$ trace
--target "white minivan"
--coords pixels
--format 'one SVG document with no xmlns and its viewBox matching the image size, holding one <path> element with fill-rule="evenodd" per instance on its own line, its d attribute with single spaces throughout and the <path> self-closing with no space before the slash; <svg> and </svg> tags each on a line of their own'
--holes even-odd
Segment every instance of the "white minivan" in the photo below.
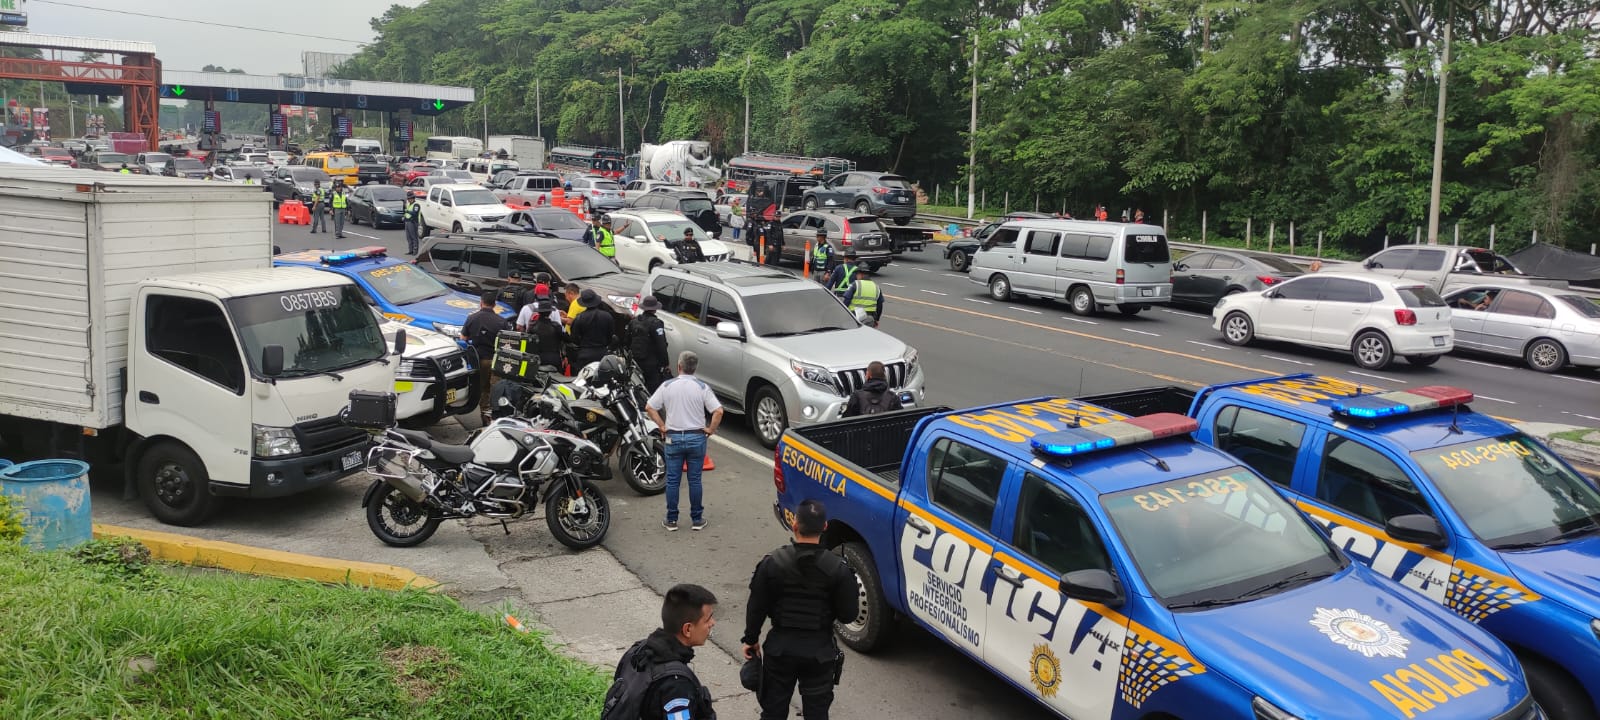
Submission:
<svg viewBox="0 0 1600 720">
<path fill-rule="evenodd" d="M 1159 303 L 1170 303 L 1172 296 L 1172 267 L 1164 229 L 1154 225 L 1051 219 L 1023 219 L 1005 223 L 986 238 L 983 246 L 971 257 L 969 279 L 987 287 L 993 299 L 1004 301 L 1018 295 L 1067 299 L 1075 315 L 1090 315 L 1102 308 L 1114 306 L 1124 315 L 1134 315 Z"/>
<path fill-rule="evenodd" d="M 382 143 L 374 139 L 352 138 L 343 141 L 341 145 L 341 150 L 345 153 L 353 155 L 358 154 L 383 154 Z"/>
</svg>

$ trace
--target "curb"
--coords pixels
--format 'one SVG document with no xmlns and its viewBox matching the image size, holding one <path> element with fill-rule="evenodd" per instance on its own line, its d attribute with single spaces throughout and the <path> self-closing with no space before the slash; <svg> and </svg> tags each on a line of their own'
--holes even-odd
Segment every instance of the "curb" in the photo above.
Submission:
<svg viewBox="0 0 1600 720">
<path fill-rule="evenodd" d="M 147 547 L 155 559 L 202 567 L 217 568 L 241 573 L 335 584 L 345 583 L 384 590 L 400 590 L 409 588 L 436 589 L 441 583 L 399 566 L 334 559 L 274 550 L 171 533 L 95 523 L 92 534 L 96 538 L 124 536 L 134 539 Z"/>
</svg>

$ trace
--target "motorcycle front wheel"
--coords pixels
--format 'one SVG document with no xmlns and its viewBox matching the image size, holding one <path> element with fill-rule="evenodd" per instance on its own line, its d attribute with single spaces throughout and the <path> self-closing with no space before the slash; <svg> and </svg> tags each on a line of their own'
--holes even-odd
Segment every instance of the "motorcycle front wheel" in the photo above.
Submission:
<svg viewBox="0 0 1600 720">
<path fill-rule="evenodd" d="M 366 506 L 366 515 L 369 527 L 375 536 L 386 544 L 398 547 L 412 547 L 420 544 L 432 536 L 442 521 L 442 517 L 436 512 L 411 500 L 398 489 L 383 482 L 376 494 Z"/>
<path fill-rule="evenodd" d="M 663 493 L 665 489 L 665 469 L 664 460 L 658 448 L 652 443 L 639 442 L 631 444 L 623 449 L 620 459 L 622 472 L 627 483 L 638 495 L 651 496 Z"/>
<path fill-rule="evenodd" d="M 546 500 L 545 514 L 549 530 L 558 542 L 572 549 L 581 550 L 595 546 L 603 540 L 609 528 L 610 519 L 609 502 L 599 488 L 589 481 L 563 482 L 551 491 Z M 575 485 L 581 494 L 576 494 L 574 490 Z"/>
</svg>

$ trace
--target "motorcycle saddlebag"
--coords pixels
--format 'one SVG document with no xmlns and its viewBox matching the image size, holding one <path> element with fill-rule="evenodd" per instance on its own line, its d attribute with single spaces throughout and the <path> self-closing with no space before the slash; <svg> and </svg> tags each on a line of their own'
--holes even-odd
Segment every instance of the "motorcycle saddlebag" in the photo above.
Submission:
<svg viewBox="0 0 1600 720">
<path fill-rule="evenodd" d="M 510 330 L 500 331 L 497 337 L 497 352 L 512 351 L 520 353 L 533 353 L 537 352 L 538 340 L 533 334 L 520 333 Z"/>
<path fill-rule="evenodd" d="M 540 359 L 536 353 L 525 353 L 500 347 L 497 352 L 492 367 L 493 373 L 497 376 L 525 382 L 535 382 L 540 374 Z"/>
<path fill-rule="evenodd" d="M 386 391 L 352 390 L 349 394 L 349 404 L 343 414 L 345 424 L 353 427 L 377 430 L 386 429 L 394 426 L 396 422 L 396 405 L 397 401 L 395 393 Z"/>
</svg>

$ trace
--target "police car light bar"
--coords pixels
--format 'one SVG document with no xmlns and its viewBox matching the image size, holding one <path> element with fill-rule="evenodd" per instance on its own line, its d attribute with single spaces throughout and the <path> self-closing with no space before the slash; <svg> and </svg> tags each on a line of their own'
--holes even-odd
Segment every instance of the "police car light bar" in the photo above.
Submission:
<svg viewBox="0 0 1600 720">
<path fill-rule="evenodd" d="M 1102 450 L 1132 445 L 1194 432 L 1199 429 L 1197 421 L 1187 416 L 1174 413 L 1156 413 L 1130 419 L 1048 433 L 1032 438 L 1030 444 L 1035 453 L 1055 457 L 1067 457 Z"/>
<path fill-rule="evenodd" d="M 1453 407 L 1469 403 L 1475 399 L 1471 391 L 1449 386 L 1426 386 L 1403 391 L 1394 391 L 1345 399 L 1334 402 L 1331 407 L 1335 413 L 1355 418 L 1374 419 L 1410 414 L 1434 409 Z"/>
<path fill-rule="evenodd" d="M 323 255 L 319 257 L 320 262 L 331 265 L 378 257 L 386 257 L 387 249 L 382 246 L 368 246 L 335 254 Z"/>
</svg>

